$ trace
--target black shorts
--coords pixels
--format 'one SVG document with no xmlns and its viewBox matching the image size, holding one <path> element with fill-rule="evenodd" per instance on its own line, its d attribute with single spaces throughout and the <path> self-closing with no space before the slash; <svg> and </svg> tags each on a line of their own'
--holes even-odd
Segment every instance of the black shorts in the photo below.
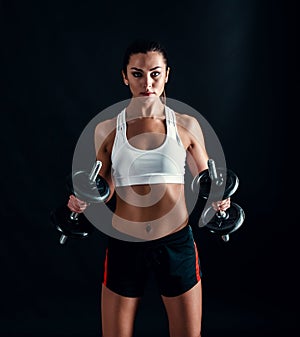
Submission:
<svg viewBox="0 0 300 337">
<path fill-rule="evenodd" d="M 127 297 L 139 297 L 143 295 L 148 275 L 151 270 L 157 281 L 158 286 L 161 295 L 170 297 L 180 295 L 189 290 L 200 281 L 201 277 L 200 262 L 197 249 L 190 226 L 187 226 L 179 231 L 162 238 L 145 242 L 133 242 L 123 241 L 112 238 L 109 239 L 105 262 L 103 284 L 112 291 L 120 295 Z"/>
</svg>

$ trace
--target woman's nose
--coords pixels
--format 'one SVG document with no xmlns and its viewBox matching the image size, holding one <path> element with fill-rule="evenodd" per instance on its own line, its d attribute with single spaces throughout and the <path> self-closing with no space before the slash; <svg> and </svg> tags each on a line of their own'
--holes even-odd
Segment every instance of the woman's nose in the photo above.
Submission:
<svg viewBox="0 0 300 337">
<path fill-rule="evenodd" d="M 146 89 L 148 89 L 152 88 L 153 80 L 150 76 L 147 76 L 145 80 L 145 81 L 144 85 Z"/>
</svg>

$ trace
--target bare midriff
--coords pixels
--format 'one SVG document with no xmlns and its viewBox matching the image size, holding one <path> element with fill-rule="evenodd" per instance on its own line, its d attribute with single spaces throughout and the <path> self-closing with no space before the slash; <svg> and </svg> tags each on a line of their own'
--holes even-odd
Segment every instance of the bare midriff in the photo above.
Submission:
<svg viewBox="0 0 300 337">
<path fill-rule="evenodd" d="M 171 184 L 166 183 L 162 184 L 143 185 L 116 187 L 117 205 L 112 221 L 113 227 L 119 231 L 138 239 L 145 240 L 151 240 L 160 238 L 177 231 L 183 228 L 188 223 L 188 213 L 185 200 L 183 184 Z"/>
</svg>

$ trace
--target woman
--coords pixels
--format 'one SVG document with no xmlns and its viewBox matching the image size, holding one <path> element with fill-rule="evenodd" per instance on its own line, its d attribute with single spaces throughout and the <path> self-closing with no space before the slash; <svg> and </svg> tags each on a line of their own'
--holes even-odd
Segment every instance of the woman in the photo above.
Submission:
<svg viewBox="0 0 300 337">
<path fill-rule="evenodd" d="M 184 184 L 185 164 L 187 164 L 193 176 L 206 169 L 208 157 L 205 147 L 200 126 L 195 118 L 175 112 L 165 104 L 165 86 L 168 81 L 170 70 L 165 49 L 156 41 L 137 41 L 129 46 L 124 56 L 122 75 L 124 84 L 130 88 L 131 98 L 128 106 L 111 119 L 98 124 L 95 131 L 95 140 L 97 159 L 102 161 L 101 176 L 108 182 L 110 189 L 110 198 L 115 192 L 116 198 L 116 207 L 112 219 L 113 228 L 140 242 L 125 241 L 114 238 L 109 238 L 105 264 L 105 271 L 102 289 L 102 328 L 104 337 L 132 337 L 136 311 L 143 292 L 148 270 L 153 269 L 169 321 L 170 337 L 195 337 L 201 335 L 202 299 L 200 264 L 197 250 L 188 221 L 188 214 L 184 193 Z M 73 212 L 82 212 L 87 204 L 70 195 L 68 206 Z M 226 210 L 230 205 L 230 198 L 212 204 L 216 210 Z"/>
</svg>

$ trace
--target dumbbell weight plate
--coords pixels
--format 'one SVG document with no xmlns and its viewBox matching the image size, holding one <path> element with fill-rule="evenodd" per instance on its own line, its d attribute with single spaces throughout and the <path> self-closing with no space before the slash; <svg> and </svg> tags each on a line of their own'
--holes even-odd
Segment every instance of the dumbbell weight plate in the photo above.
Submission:
<svg viewBox="0 0 300 337">
<path fill-rule="evenodd" d="M 98 178 L 94 181 L 90 180 L 89 173 L 82 171 L 78 171 L 72 176 L 74 191 L 75 195 L 80 199 L 90 203 L 97 203 L 102 202 L 108 198 L 109 192 L 109 187 L 107 183 L 104 179 Z"/>
<path fill-rule="evenodd" d="M 245 218 L 245 214 L 243 210 L 239 205 L 235 203 L 231 203 L 231 207 L 226 210 L 226 218 L 219 217 L 217 212 L 211 207 L 207 208 L 202 214 L 201 219 L 202 225 L 204 225 L 213 233 L 221 235 L 227 235 L 235 231 L 240 228 L 243 223 Z"/>
<path fill-rule="evenodd" d="M 67 237 L 76 238 L 82 238 L 86 237 L 91 233 L 94 228 L 86 219 L 83 214 L 79 214 L 78 219 L 73 221 L 70 217 L 71 212 L 69 208 L 65 205 L 64 205 L 51 212 L 50 216 L 52 223 L 56 226 L 57 230 Z"/>
<path fill-rule="evenodd" d="M 203 171 L 196 177 L 194 179 L 192 183 L 192 191 L 199 191 L 199 196 L 206 199 L 210 197 L 214 200 L 223 200 L 229 197 L 234 194 L 237 189 L 239 184 L 239 180 L 236 174 L 232 171 L 228 169 L 226 170 L 222 168 L 217 168 L 217 173 L 218 171 L 219 178 L 224 185 L 218 186 L 214 186 L 211 189 L 211 180 L 208 169 Z"/>
</svg>

